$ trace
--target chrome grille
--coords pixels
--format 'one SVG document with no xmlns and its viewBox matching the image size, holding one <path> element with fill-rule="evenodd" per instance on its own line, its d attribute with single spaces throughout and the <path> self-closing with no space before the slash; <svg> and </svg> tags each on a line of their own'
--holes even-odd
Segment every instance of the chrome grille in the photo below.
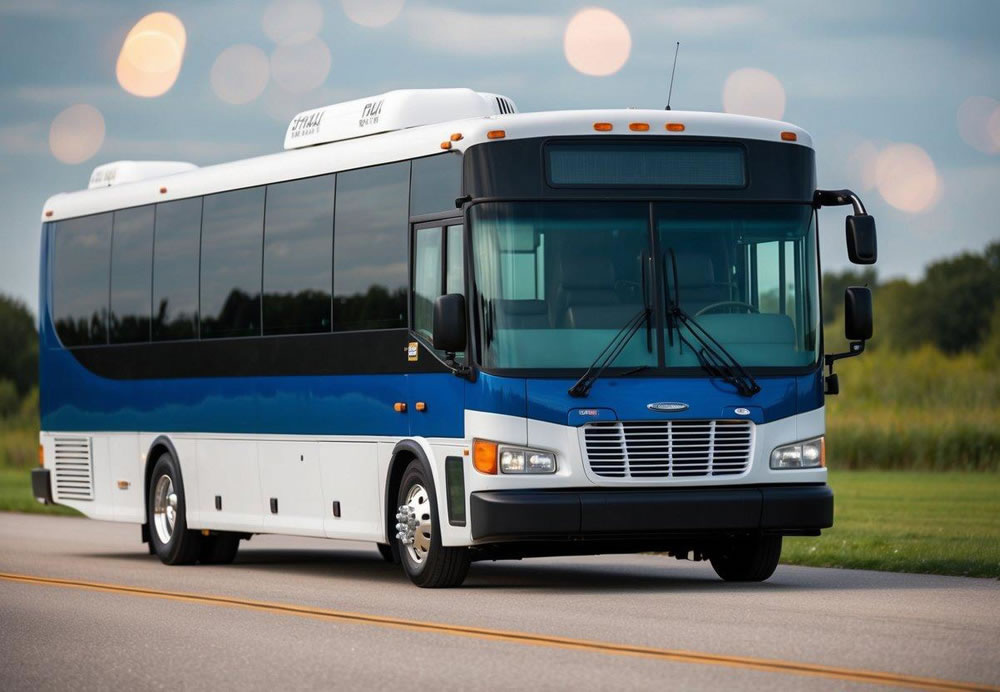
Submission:
<svg viewBox="0 0 1000 692">
<path fill-rule="evenodd" d="M 91 441 L 90 437 L 55 437 L 54 442 L 54 484 L 55 499 L 93 500 L 93 479 Z"/>
<path fill-rule="evenodd" d="M 675 420 L 671 421 L 625 421 L 591 423 L 584 426 L 585 458 L 591 471 L 600 477 L 644 479 L 729 476 L 743 473 L 749 466 L 753 448 L 753 423 L 743 420 Z"/>
</svg>

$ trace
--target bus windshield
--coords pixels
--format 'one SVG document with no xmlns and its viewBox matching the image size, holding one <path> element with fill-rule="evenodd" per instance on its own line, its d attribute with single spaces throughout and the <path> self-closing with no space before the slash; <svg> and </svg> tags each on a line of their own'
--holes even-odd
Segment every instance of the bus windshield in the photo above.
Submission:
<svg viewBox="0 0 1000 692">
<path fill-rule="evenodd" d="M 669 308 L 676 303 L 743 365 L 754 369 L 803 369 L 816 365 L 819 353 L 819 313 L 815 214 L 808 204 L 677 202 L 551 202 L 488 202 L 471 208 L 471 230 L 481 364 L 486 369 L 564 370 L 586 368 L 628 320 L 645 307 L 660 307 L 660 314 L 651 316 L 649 327 L 638 331 L 614 361 L 613 368 L 699 368 L 697 340 L 669 318 Z"/>
</svg>

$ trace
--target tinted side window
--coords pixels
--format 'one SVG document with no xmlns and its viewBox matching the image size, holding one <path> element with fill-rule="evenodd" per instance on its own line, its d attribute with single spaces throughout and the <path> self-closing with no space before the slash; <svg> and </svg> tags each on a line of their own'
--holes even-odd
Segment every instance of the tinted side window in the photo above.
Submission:
<svg viewBox="0 0 1000 692">
<path fill-rule="evenodd" d="M 200 243 L 202 198 L 195 198 L 157 204 L 155 214 L 153 277 L 153 313 L 152 340 L 169 340 L 198 338 L 198 323 L 199 249 Z"/>
<path fill-rule="evenodd" d="M 445 292 L 449 294 L 453 293 L 464 294 L 464 242 L 462 225 L 447 226 L 447 247 L 446 285 Z"/>
<path fill-rule="evenodd" d="M 111 259 L 110 343 L 144 342 L 150 340 L 150 320 L 151 306 L 154 209 L 152 205 L 114 212 Z"/>
<path fill-rule="evenodd" d="M 334 196 L 334 175 L 329 175 L 267 186 L 266 203 L 263 290 L 263 325 L 265 334 L 328 332 L 331 328 L 331 304 Z"/>
<path fill-rule="evenodd" d="M 65 346 L 103 344 L 107 343 L 107 320 L 112 213 L 106 213 L 56 223 L 53 269 L 53 297 L 52 314 L 58 335 Z"/>
<path fill-rule="evenodd" d="M 202 226 L 200 303 L 201 309 L 201 338 L 207 338 L 260 335 L 260 302 L 262 259 L 262 234 L 264 210 L 264 187 L 258 187 L 211 195 L 204 198 Z"/>
<path fill-rule="evenodd" d="M 404 162 L 340 173 L 337 177 L 334 261 L 334 330 L 378 329 L 407 327 L 406 288 L 408 277 L 407 246 L 409 162 Z"/>
<path fill-rule="evenodd" d="M 455 199 L 461 195 L 462 159 L 461 154 L 442 154 L 413 160 L 412 165 L 410 215 L 416 215 L 455 210 Z"/>
<path fill-rule="evenodd" d="M 414 235 L 414 268 L 413 307 L 414 313 L 413 322 L 414 330 L 428 339 L 432 337 L 433 308 L 435 300 L 441 295 L 442 281 L 442 228 L 435 227 L 418 229 Z"/>
</svg>

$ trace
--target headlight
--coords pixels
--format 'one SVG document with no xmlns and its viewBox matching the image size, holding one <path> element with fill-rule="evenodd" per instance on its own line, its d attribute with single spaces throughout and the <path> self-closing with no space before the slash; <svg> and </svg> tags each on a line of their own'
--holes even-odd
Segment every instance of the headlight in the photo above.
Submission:
<svg viewBox="0 0 1000 692">
<path fill-rule="evenodd" d="M 554 454 L 543 451 L 504 445 L 499 445 L 499 465 L 502 473 L 511 474 L 554 473 L 556 469 L 555 458 Z"/>
<path fill-rule="evenodd" d="M 770 454 L 770 468 L 777 469 L 817 468 L 825 466 L 825 438 L 821 436 L 816 438 L 792 444 L 776 447 Z"/>
</svg>

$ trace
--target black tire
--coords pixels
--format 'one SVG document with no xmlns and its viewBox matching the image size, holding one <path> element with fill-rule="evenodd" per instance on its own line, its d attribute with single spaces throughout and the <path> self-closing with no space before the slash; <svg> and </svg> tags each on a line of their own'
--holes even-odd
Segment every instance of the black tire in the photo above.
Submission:
<svg viewBox="0 0 1000 692">
<path fill-rule="evenodd" d="M 409 548 L 396 538 L 396 545 L 403 568 L 413 583 L 422 588 L 443 588 L 459 586 L 464 580 L 468 572 L 470 561 L 468 549 L 463 547 L 445 547 L 441 545 L 439 522 L 441 516 L 437 509 L 433 480 L 420 461 L 415 459 L 407 467 L 401 480 L 397 501 L 397 507 L 405 504 L 411 489 L 420 484 L 426 492 L 426 498 L 429 508 L 424 514 L 432 520 L 432 527 L 428 549 L 422 560 L 416 562 Z"/>
<path fill-rule="evenodd" d="M 198 560 L 201 564 L 212 565 L 231 564 L 235 558 L 240 544 L 240 535 L 231 533 L 220 533 L 202 537 L 199 551 Z"/>
<path fill-rule="evenodd" d="M 179 465 L 169 452 L 165 452 L 158 459 L 154 465 L 147 494 L 147 521 L 150 528 L 150 544 L 158 557 L 164 564 L 173 565 L 192 564 L 198 559 L 202 536 L 199 532 L 187 529 L 186 520 L 186 505 L 182 478 Z M 176 498 L 175 517 L 173 526 L 168 539 L 164 541 L 157 528 L 154 510 L 155 497 L 158 485 L 162 477 L 169 478 Z"/>
<path fill-rule="evenodd" d="M 395 541 L 392 545 L 379 543 L 376 544 L 379 553 L 385 562 L 392 564 L 400 564 L 400 558 L 396 548 L 397 544 Z"/>
<path fill-rule="evenodd" d="M 782 536 L 765 535 L 731 540 L 709 556 L 715 571 L 723 580 L 737 582 L 761 582 L 767 580 L 774 572 L 779 562 L 782 546 Z"/>
</svg>

